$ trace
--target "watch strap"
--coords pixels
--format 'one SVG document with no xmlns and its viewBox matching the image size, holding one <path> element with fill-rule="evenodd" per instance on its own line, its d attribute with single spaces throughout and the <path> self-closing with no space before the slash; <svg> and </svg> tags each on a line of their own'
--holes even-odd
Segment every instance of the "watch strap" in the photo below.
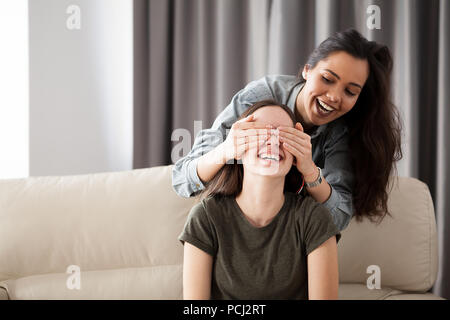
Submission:
<svg viewBox="0 0 450 320">
<path fill-rule="evenodd" d="M 319 174 L 316 180 L 312 182 L 305 182 L 306 187 L 310 188 L 313 187 L 319 186 L 322 182 L 323 177 L 322 172 L 320 167 L 317 167 L 319 171 Z"/>
</svg>

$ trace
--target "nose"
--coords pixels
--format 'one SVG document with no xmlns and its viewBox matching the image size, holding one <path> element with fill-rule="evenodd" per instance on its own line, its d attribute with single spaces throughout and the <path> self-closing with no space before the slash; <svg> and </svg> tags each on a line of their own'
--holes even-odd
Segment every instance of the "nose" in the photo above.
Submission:
<svg viewBox="0 0 450 320">
<path fill-rule="evenodd" d="M 333 103 L 338 104 L 340 101 L 340 96 L 337 92 L 336 90 L 329 90 L 326 95 L 330 102 Z"/>
<path fill-rule="evenodd" d="M 279 137 L 279 133 L 277 129 L 269 129 L 267 133 L 266 145 L 280 146 L 278 145 L 280 144 Z"/>
<path fill-rule="evenodd" d="M 280 142 L 279 141 L 279 135 L 277 134 L 271 134 L 267 142 L 267 145 L 269 145 L 269 144 L 273 146 L 279 146 Z"/>
<path fill-rule="evenodd" d="M 268 153 L 273 153 L 277 154 L 279 151 L 279 144 L 280 146 L 279 136 L 274 129 L 270 134 L 266 142 L 266 146 Z"/>
</svg>

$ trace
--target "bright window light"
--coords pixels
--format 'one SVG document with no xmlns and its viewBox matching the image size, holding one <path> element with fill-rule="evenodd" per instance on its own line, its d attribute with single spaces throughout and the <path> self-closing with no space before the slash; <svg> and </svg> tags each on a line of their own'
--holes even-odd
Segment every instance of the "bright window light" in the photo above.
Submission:
<svg viewBox="0 0 450 320">
<path fill-rule="evenodd" d="M 0 115 L 0 179 L 28 177 L 29 173 L 29 113 L 28 64 L 28 0 L 0 0 Z"/>
</svg>

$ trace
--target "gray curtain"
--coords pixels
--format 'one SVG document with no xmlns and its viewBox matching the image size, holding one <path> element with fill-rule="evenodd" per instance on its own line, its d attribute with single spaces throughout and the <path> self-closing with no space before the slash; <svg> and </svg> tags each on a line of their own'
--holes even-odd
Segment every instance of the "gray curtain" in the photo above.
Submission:
<svg viewBox="0 0 450 320">
<path fill-rule="evenodd" d="M 403 148 L 404 158 L 398 164 L 398 175 L 418 178 L 429 186 L 435 206 L 439 240 L 439 275 L 432 292 L 450 299 L 450 229 L 450 154 L 445 144 L 450 131 L 446 124 L 450 122 L 450 61 L 450 2 L 445 0 L 211 0 L 134 0 L 135 38 L 134 111 L 134 169 L 173 163 L 172 147 L 179 141 L 171 141 L 171 135 L 177 128 L 185 128 L 191 135 L 190 146 L 198 129 L 210 127 L 218 114 L 228 103 L 233 95 L 251 81 L 268 74 L 297 74 L 309 54 L 318 44 L 332 33 L 352 26 L 369 39 L 381 42 L 389 46 L 394 56 L 393 99 L 401 113 L 404 126 Z M 368 5 L 377 5 L 381 11 L 381 29 L 370 30 L 366 24 L 370 14 L 366 12 Z"/>
</svg>

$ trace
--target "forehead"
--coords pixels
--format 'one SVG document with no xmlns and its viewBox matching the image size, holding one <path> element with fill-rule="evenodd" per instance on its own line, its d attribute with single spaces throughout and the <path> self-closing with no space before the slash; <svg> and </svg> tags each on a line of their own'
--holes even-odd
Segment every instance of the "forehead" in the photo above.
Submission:
<svg viewBox="0 0 450 320">
<path fill-rule="evenodd" d="M 350 82 L 354 82 L 363 85 L 367 79 L 369 72 L 369 65 L 367 61 L 368 60 L 356 58 L 349 54 L 343 51 L 339 51 L 331 54 L 326 58 L 321 60 L 317 65 L 320 69 L 329 69 L 337 74 L 345 83 Z"/>
<path fill-rule="evenodd" d="M 266 106 L 256 110 L 253 114 L 255 121 L 264 123 L 272 125 L 276 127 L 281 126 L 293 127 L 293 122 L 291 118 L 285 110 L 278 106 Z"/>
</svg>

